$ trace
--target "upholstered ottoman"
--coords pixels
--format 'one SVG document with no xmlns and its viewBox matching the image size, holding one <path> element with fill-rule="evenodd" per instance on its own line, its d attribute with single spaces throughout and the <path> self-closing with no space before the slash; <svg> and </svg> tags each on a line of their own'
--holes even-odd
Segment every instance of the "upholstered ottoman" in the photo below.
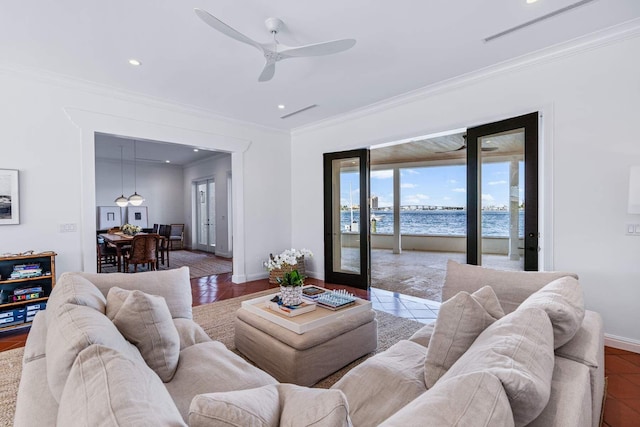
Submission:
<svg viewBox="0 0 640 427">
<path fill-rule="evenodd" d="M 336 312 L 329 312 L 326 319 L 299 333 L 285 327 L 287 319 L 281 322 L 277 319 L 262 315 L 253 307 L 242 307 L 238 310 L 235 325 L 235 345 L 240 352 L 259 367 L 282 382 L 306 386 L 310 386 L 357 359 L 377 349 L 377 321 L 369 302 L 368 306 L 349 311 L 349 308 Z"/>
</svg>

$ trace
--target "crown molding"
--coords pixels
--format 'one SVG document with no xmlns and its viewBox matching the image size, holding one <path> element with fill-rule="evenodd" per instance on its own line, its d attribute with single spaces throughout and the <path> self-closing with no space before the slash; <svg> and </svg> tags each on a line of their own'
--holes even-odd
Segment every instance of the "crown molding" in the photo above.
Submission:
<svg viewBox="0 0 640 427">
<path fill-rule="evenodd" d="M 0 74 L 5 74 L 14 77 L 27 80 L 34 80 L 46 84 L 79 91 L 95 95 L 138 104 L 153 108 L 157 108 L 172 112 L 191 115 L 209 120 L 214 119 L 238 126 L 251 128 L 261 131 L 272 132 L 285 135 L 290 135 L 289 131 L 228 117 L 216 112 L 192 105 L 176 102 L 166 99 L 155 97 L 138 92 L 126 90 L 118 87 L 81 79 L 37 68 L 11 63 L 0 63 Z"/>
<path fill-rule="evenodd" d="M 311 124 L 292 129 L 291 135 L 296 136 L 334 126 L 366 116 L 422 100 L 431 96 L 469 85 L 496 76 L 534 65 L 546 63 L 596 49 L 628 39 L 640 36 L 640 17 L 627 22 L 524 55 L 475 71 L 442 81 L 356 109 L 346 113 L 321 120 Z"/>
</svg>

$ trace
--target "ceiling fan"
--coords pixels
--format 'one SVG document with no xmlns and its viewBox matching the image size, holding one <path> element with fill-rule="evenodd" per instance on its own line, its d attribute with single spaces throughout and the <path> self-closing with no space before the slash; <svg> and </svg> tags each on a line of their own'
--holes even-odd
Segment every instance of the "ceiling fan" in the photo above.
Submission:
<svg viewBox="0 0 640 427">
<path fill-rule="evenodd" d="M 262 52 L 266 60 L 265 65 L 258 79 L 261 82 L 271 80 L 275 72 L 275 63 L 282 60 L 290 58 L 310 56 L 318 56 L 338 53 L 349 49 L 356 44 L 356 39 L 342 39 L 295 47 L 290 47 L 279 43 L 276 36 L 283 26 L 283 21 L 277 18 L 268 18 L 265 22 L 267 29 L 273 36 L 273 43 L 260 43 L 246 36 L 218 19 L 209 13 L 199 8 L 194 8 L 195 12 L 200 19 L 215 29 L 232 38 L 243 43 L 253 46 Z"/>
<path fill-rule="evenodd" d="M 458 148 L 450 150 L 448 150 L 440 152 L 441 153 L 445 153 L 461 151 L 466 149 L 467 147 L 467 136 L 465 133 L 463 136 L 462 134 L 463 140 L 463 144 Z M 489 152 L 498 150 L 499 147 L 493 146 L 481 146 L 481 151 L 485 152 Z"/>
</svg>

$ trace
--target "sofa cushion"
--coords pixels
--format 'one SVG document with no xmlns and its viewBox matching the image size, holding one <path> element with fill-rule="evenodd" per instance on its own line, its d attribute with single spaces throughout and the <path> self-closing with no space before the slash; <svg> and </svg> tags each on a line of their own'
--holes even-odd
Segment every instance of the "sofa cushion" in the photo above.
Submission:
<svg viewBox="0 0 640 427">
<path fill-rule="evenodd" d="M 128 290 L 139 290 L 143 292 L 164 297 L 173 318 L 178 317 L 192 319 L 192 298 L 189 271 L 189 267 L 182 267 L 177 269 L 158 271 L 143 272 L 134 274 L 118 273 L 103 274 L 91 273 L 73 273 L 87 279 L 95 285 L 101 292 L 106 297 L 110 288 L 116 286 Z"/>
<path fill-rule="evenodd" d="M 488 372 L 475 372 L 451 378 L 446 381 L 439 382 L 436 386 L 418 397 L 382 423 L 380 427 L 463 426 L 467 427 L 506 426 L 514 426 L 513 416 L 508 398 L 499 379 Z"/>
<path fill-rule="evenodd" d="M 183 420 L 159 378 L 142 362 L 129 359 L 115 350 L 99 345 L 91 345 L 78 354 L 71 370 L 61 398 L 58 413 L 57 425 L 66 426 L 76 425 L 91 426 L 185 426 Z"/>
<path fill-rule="evenodd" d="M 425 348 L 419 344 L 406 340 L 401 340 L 385 351 L 373 356 L 351 370 L 330 388 L 342 390 L 346 395 L 350 410 L 349 414 L 354 426 L 376 425 L 383 421 L 427 390 L 424 381 L 424 370 Z"/>
<path fill-rule="evenodd" d="M 198 395 L 191 402 L 189 413 L 189 423 L 190 427 L 222 426 L 226 425 L 233 426 L 261 427 L 271 426 L 275 427 L 282 426 L 346 427 L 351 425 L 348 413 L 348 406 L 344 394 L 338 390 L 315 389 L 289 384 L 273 384 L 254 389 Z"/>
<path fill-rule="evenodd" d="M 411 341 L 419 344 L 425 347 L 428 347 L 435 327 L 435 320 L 434 322 L 427 324 L 415 332 L 409 339 Z"/>
<path fill-rule="evenodd" d="M 480 371 L 486 371 L 498 377 L 502 383 L 510 402 L 516 426 L 523 426 L 535 419 L 543 410 L 549 399 L 554 362 L 553 343 L 553 330 L 548 316 L 542 309 L 530 308 L 513 312 L 496 321 L 481 333 L 473 344 L 441 378 L 439 382 L 464 374 Z"/>
<path fill-rule="evenodd" d="M 553 326 L 554 336 L 554 348 L 559 348 L 571 340 L 579 329 L 583 321 L 585 313 L 582 290 L 577 280 L 572 277 L 565 277 L 557 279 L 546 285 L 541 289 L 530 296 L 521 304 L 519 308 L 526 308 L 535 307 L 543 309 L 548 315 Z"/>
<path fill-rule="evenodd" d="M 68 303 L 90 307 L 99 312 L 105 313 L 106 302 L 106 298 L 94 284 L 85 278 L 73 273 L 65 272 L 61 276 L 51 293 L 47 302 L 47 308 L 46 313 L 55 313 L 58 308 L 64 304 Z"/>
<path fill-rule="evenodd" d="M 180 339 L 180 351 L 190 346 L 203 342 L 208 342 L 213 340 L 206 333 L 200 325 L 189 319 L 181 318 L 174 318 L 173 322 L 178 332 Z"/>
<path fill-rule="evenodd" d="M 556 279 L 567 276 L 571 276 L 577 279 L 577 275 L 564 272 L 546 272 L 504 271 L 466 264 L 462 264 L 449 260 L 447 264 L 447 270 L 442 292 L 443 302 L 461 291 L 472 293 L 485 286 L 491 286 L 495 292 L 505 313 L 509 313 L 516 309 L 529 295 Z"/>
<path fill-rule="evenodd" d="M 466 292 L 461 292 L 441 305 L 435 327 L 427 350 L 425 362 L 425 383 L 428 389 L 433 387 L 436 382 L 467 350 L 483 330 L 504 315 L 496 296 L 491 287 L 485 286 L 471 295 Z"/>
<path fill-rule="evenodd" d="M 195 396 L 199 394 L 249 389 L 277 383 L 275 379 L 265 372 L 250 364 L 242 358 L 229 350 L 221 343 L 217 341 L 211 341 L 194 345 L 186 348 L 180 352 L 180 360 L 174 376 L 171 381 L 165 384 L 184 420 L 187 421 L 190 403 Z"/>
<path fill-rule="evenodd" d="M 81 351 L 92 344 L 100 344 L 118 351 L 131 359 L 143 361 L 137 348 L 123 337 L 112 322 L 103 314 L 90 307 L 66 303 L 59 307 L 55 312 L 47 310 L 47 316 L 50 320 L 47 333 L 46 352 L 47 379 L 51 392 L 55 399 L 59 401 L 63 388 L 75 359 Z"/>
<path fill-rule="evenodd" d="M 173 376 L 177 366 L 180 352 L 180 338 L 164 298 L 159 296 L 151 295 L 137 290 L 131 291 L 114 287 L 109 290 L 107 297 L 107 315 L 125 338 L 137 347 L 148 366 L 165 382 L 170 381 Z"/>
</svg>

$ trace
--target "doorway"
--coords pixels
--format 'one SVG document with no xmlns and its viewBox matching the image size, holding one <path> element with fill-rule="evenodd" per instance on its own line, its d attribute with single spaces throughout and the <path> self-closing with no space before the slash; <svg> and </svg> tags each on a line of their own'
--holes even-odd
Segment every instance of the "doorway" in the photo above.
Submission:
<svg viewBox="0 0 640 427">
<path fill-rule="evenodd" d="M 347 151 L 324 154 L 324 222 L 325 280 L 330 283 L 350 285 L 361 289 L 368 289 L 370 285 L 370 231 L 369 220 L 370 216 L 369 201 L 369 149 Z"/>
<path fill-rule="evenodd" d="M 215 182 L 212 178 L 195 182 L 196 214 L 196 248 L 203 251 L 215 253 L 216 243 L 216 225 Z"/>
</svg>

